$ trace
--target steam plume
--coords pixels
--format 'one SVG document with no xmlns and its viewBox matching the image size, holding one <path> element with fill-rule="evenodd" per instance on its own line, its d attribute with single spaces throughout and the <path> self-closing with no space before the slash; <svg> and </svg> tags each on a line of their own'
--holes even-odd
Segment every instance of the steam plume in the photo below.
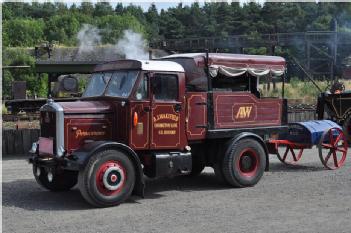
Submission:
<svg viewBox="0 0 351 233">
<path fill-rule="evenodd" d="M 100 45 L 101 44 L 101 40 L 100 31 L 99 29 L 93 26 L 88 24 L 84 24 L 82 29 L 78 32 L 77 36 L 78 42 L 79 47 L 78 52 L 79 55 L 83 53 L 90 53 L 94 50 L 94 46 Z"/>
<path fill-rule="evenodd" d="M 91 54 L 95 59 L 97 54 L 102 55 L 102 59 L 109 60 L 114 57 L 113 61 L 114 60 L 119 57 L 123 57 L 127 59 L 148 59 L 147 47 L 147 43 L 141 34 L 140 34 L 128 29 L 123 31 L 123 35 L 114 45 L 108 44 L 106 45 L 105 49 L 96 47 L 102 45 L 101 40 L 101 30 L 93 26 L 88 24 L 84 24 L 82 28 L 78 33 L 77 36 L 79 48 L 78 49 L 77 56 L 83 56 L 88 59 Z"/>
<path fill-rule="evenodd" d="M 132 30 L 125 30 L 123 33 L 123 37 L 117 42 L 115 46 L 117 53 L 124 55 L 126 59 L 148 59 L 148 54 L 146 51 L 146 40 L 144 40 L 141 34 L 133 32 Z"/>
</svg>

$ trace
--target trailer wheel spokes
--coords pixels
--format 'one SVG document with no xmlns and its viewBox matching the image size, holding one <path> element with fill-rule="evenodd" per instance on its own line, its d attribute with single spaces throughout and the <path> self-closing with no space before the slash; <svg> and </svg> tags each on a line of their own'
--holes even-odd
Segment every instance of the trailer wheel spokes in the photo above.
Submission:
<svg viewBox="0 0 351 233">
<path fill-rule="evenodd" d="M 332 128 L 330 129 L 325 131 L 322 136 L 318 147 L 319 151 L 319 156 L 322 163 L 325 167 L 331 170 L 337 169 L 343 166 L 345 162 L 348 148 L 347 141 L 345 135 L 341 129 L 337 128 Z M 329 158 L 333 157 L 333 159 L 332 160 Z"/>
<path fill-rule="evenodd" d="M 294 165 L 301 159 L 304 149 L 299 147 L 297 148 L 291 145 L 289 145 L 279 146 L 279 143 L 277 146 L 277 156 L 280 161 L 285 164 Z M 279 148 L 286 148 L 283 156 L 282 157 L 280 151 L 279 153 Z M 295 150 L 298 150 L 296 154 Z"/>
<path fill-rule="evenodd" d="M 327 163 L 330 158 L 332 154 L 332 151 L 329 151 L 328 155 L 325 157 L 325 162 Z"/>
</svg>

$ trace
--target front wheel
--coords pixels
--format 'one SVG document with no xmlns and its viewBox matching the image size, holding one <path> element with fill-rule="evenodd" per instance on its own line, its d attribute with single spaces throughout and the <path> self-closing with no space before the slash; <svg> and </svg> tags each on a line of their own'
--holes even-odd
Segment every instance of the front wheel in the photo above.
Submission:
<svg viewBox="0 0 351 233">
<path fill-rule="evenodd" d="M 134 187 L 135 181 L 135 172 L 132 161 L 122 152 L 114 150 L 106 150 L 97 153 L 90 158 L 88 163 L 84 169 L 79 172 L 78 183 L 80 191 L 83 197 L 91 204 L 98 207 L 106 207 L 120 204 L 130 196 Z"/>
<path fill-rule="evenodd" d="M 74 171 L 62 170 L 64 171 L 56 171 L 48 172 L 48 170 L 43 167 L 38 167 L 35 165 L 33 165 L 33 173 L 37 183 L 46 189 L 56 192 L 59 191 L 67 191 L 74 187 L 77 183 L 78 172 Z"/>
<path fill-rule="evenodd" d="M 222 167 L 225 180 L 231 185 L 237 187 L 243 187 L 252 186 L 258 183 L 264 172 L 266 163 L 266 154 L 264 149 L 260 143 L 253 139 L 242 139 L 232 144 L 228 147 L 223 159 Z"/>
</svg>

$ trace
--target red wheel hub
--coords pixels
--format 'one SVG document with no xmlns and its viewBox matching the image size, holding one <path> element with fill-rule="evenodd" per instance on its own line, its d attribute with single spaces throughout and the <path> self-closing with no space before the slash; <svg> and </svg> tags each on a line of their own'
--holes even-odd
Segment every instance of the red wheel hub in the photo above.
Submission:
<svg viewBox="0 0 351 233">
<path fill-rule="evenodd" d="M 257 153 L 257 152 L 250 148 L 246 148 L 248 149 L 243 150 L 240 155 L 237 164 L 237 166 L 241 175 L 247 177 L 254 177 L 257 172 L 259 163 L 259 159 Z"/>
<path fill-rule="evenodd" d="M 110 196 L 118 194 L 123 188 L 125 184 L 127 178 L 125 169 L 120 162 L 116 161 L 105 161 L 99 168 L 96 174 L 96 184 L 98 191 L 102 194 L 106 196 Z"/>
<path fill-rule="evenodd" d="M 117 180 L 117 175 L 113 174 L 112 176 L 111 174 L 111 180 L 112 182 L 116 182 Z"/>
</svg>

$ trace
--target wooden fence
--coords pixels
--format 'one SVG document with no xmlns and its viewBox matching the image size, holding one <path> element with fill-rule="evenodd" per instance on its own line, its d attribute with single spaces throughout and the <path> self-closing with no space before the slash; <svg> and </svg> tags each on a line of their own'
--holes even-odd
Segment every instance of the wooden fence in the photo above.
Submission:
<svg viewBox="0 0 351 233">
<path fill-rule="evenodd" d="M 1 132 L 3 133 L 2 138 L 2 155 L 4 156 L 9 155 L 28 154 L 28 151 L 31 149 L 32 143 L 37 141 L 40 133 L 40 129 L 5 129 Z"/>
<path fill-rule="evenodd" d="M 316 120 L 316 110 L 314 109 L 310 109 L 308 110 L 290 111 L 288 113 L 288 123 L 299 122 L 314 120 Z"/>
</svg>

